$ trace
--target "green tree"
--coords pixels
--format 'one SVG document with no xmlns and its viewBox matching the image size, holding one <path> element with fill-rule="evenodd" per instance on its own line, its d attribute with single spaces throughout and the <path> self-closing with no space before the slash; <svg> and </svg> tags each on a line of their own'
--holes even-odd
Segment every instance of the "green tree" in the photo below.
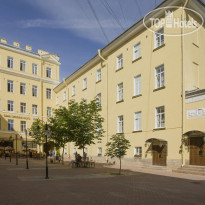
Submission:
<svg viewBox="0 0 205 205">
<path fill-rule="evenodd" d="M 130 147 L 130 143 L 129 140 L 125 139 L 124 134 L 115 134 L 117 135 L 113 135 L 110 139 L 111 141 L 106 144 L 107 147 L 105 156 L 108 156 L 112 158 L 117 157 L 120 161 L 120 165 L 119 174 L 121 174 L 121 158 L 126 155 L 126 152 L 129 147 Z"/>
<path fill-rule="evenodd" d="M 74 101 L 70 101 L 69 104 L 69 111 L 73 118 L 72 130 L 74 138 L 73 141 L 78 148 L 83 150 L 83 157 L 85 161 L 85 147 L 88 145 L 95 144 L 95 140 L 100 140 L 104 132 L 103 127 L 102 129 L 102 124 L 104 120 L 99 113 L 100 109 L 99 103 L 98 103 L 96 99 L 93 100 L 89 103 L 85 103 L 87 102 L 83 99 L 80 103 L 78 103 Z"/>
</svg>

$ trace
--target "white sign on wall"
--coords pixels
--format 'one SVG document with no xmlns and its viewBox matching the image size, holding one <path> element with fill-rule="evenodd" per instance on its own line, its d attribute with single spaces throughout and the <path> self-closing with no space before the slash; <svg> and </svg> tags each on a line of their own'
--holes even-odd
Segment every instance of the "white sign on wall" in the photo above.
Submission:
<svg viewBox="0 0 205 205">
<path fill-rule="evenodd" d="M 199 108 L 190 110 L 187 111 L 187 119 L 197 118 L 201 117 L 205 117 L 205 107 L 203 107 Z"/>
</svg>

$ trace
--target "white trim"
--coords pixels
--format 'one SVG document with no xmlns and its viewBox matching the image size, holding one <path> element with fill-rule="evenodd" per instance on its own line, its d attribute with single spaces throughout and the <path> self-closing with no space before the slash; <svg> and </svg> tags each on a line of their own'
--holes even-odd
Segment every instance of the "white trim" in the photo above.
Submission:
<svg viewBox="0 0 205 205">
<path fill-rule="evenodd" d="M 22 73 L 16 71 L 10 70 L 0 67 L 0 72 L 3 73 L 14 75 L 20 77 L 22 77 L 30 79 L 37 81 L 42 81 L 46 83 L 54 84 L 55 85 L 59 85 L 60 82 L 58 81 L 49 80 L 39 77 L 33 76 L 28 74 Z"/>
<path fill-rule="evenodd" d="M 50 54 L 49 54 L 42 55 L 42 58 L 46 58 L 45 59 L 50 62 L 53 62 L 45 57 L 49 57 L 53 59 L 53 61 L 54 61 L 58 64 L 60 65 L 61 63 L 54 57 Z"/>
</svg>

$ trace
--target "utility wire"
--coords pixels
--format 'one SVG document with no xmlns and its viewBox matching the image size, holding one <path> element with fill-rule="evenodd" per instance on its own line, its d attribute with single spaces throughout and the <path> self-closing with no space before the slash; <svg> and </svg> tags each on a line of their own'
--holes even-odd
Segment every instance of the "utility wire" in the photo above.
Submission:
<svg viewBox="0 0 205 205">
<path fill-rule="evenodd" d="M 103 5 L 110 14 L 115 20 L 116 22 L 122 29 L 124 32 L 125 29 L 122 25 L 118 18 L 112 9 L 110 5 L 106 0 L 103 0 L 101 1 Z"/>
<path fill-rule="evenodd" d="M 140 15 L 140 17 L 142 17 L 142 13 L 139 5 L 138 0 L 134 0 L 135 4 L 136 3 L 138 10 L 138 11 Z"/>
<path fill-rule="evenodd" d="M 104 31 L 102 26 L 100 22 L 94 9 L 90 1 L 91 0 L 87 0 L 90 7 L 96 19 L 96 20 L 99 25 L 102 32 L 104 36 L 107 41 L 108 44 L 109 42 L 109 40 L 105 32 Z"/>
<path fill-rule="evenodd" d="M 125 24 L 126 27 L 128 27 L 128 26 L 125 16 L 124 12 L 122 7 L 121 0 L 118 0 L 119 4 L 119 6 L 121 10 Z"/>
</svg>

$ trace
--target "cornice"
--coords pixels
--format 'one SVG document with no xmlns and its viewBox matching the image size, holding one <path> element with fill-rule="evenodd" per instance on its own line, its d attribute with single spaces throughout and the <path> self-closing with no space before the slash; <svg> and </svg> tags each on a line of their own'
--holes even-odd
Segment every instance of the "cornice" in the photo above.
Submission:
<svg viewBox="0 0 205 205">
<path fill-rule="evenodd" d="M 0 72 L 3 73 L 16 76 L 21 77 L 28 79 L 34 80 L 37 81 L 42 81 L 42 82 L 51 84 L 58 85 L 59 83 L 59 81 L 48 80 L 48 79 L 43 78 L 30 75 L 25 73 L 21 73 L 16 71 L 10 70 L 0 67 Z"/>
</svg>

